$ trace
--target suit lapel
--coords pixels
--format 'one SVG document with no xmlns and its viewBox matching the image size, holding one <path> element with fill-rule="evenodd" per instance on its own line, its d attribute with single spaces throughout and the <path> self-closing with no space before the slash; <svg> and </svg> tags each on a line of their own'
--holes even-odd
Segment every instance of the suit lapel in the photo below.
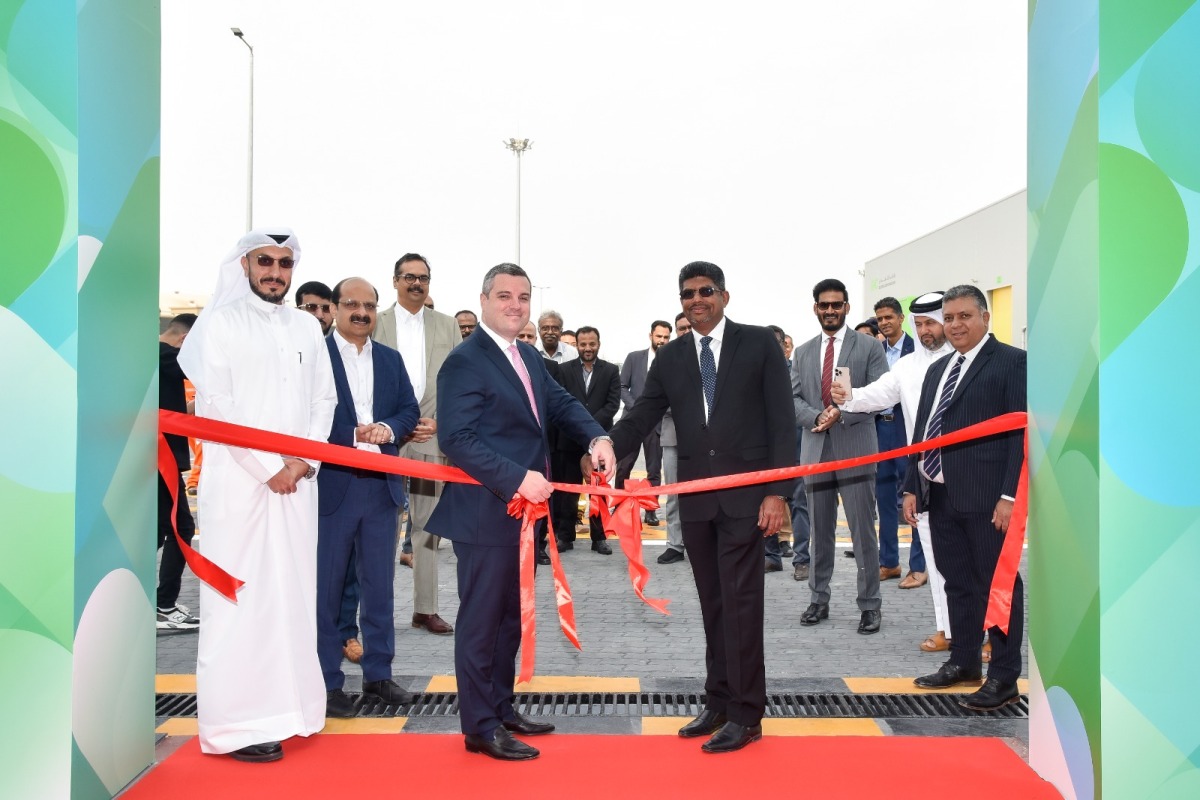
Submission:
<svg viewBox="0 0 1200 800">
<path fill-rule="evenodd" d="M 432 369 L 433 365 L 434 334 L 436 330 L 436 326 L 429 325 L 429 320 L 431 313 L 430 309 L 423 309 L 421 320 L 424 330 L 424 363 L 426 367 L 426 386 L 428 392 L 428 387 L 432 386 L 436 387 L 437 371 Z"/>
<path fill-rule="evenodd" d="M 477 329 L 480 337 L 479 345 L 484 351 L 486 355 L 494 364 L 505 380 L 517 394 L 521 404 L 532 417 L 533 412 L 529 405 L 524 388 L 508 355 L 485 333 Z M 537 394 L 535 389 L 535 399 Z"/>
<path fill-rule="evenodd" d="M 687 379 L 692 385 L 698 386 L 702 386 L 699 370 L 698 358 L 696 351 L 696 344 L 695 333 L 690 332 L 686 335 L 689 339 L 688 345 L 685 349 L 684 358 L 685 371 Z"/>
<path fill-rule="evenodd" d="M 962 378 L 955 390 L 949 405 L 954 405 L 965 392 L 968 387 L 986 366 L 995 351 L 995 339 L 989 338 L 988 342 L 980 349 L 967 372 Z"/>
<path fill-rule="evenodd" d="M 713 413 L 715 413 L 728 377 L 736 358 L 736 352 L 741 341 L 740 332 L 740 327 L 727 318 L 725 328 L 725 337 L 721 344 L 722 350 L 717 368 L 717 381 L 714 393 L 713 404 Z"/>
<path fill-rule="evenodd" d="M 354 403 L 352 394 L 348 383 L 348 379 L 342 359 L 332 334 L 326 337 L 326 342 L 330 355 L 331 366 L 335 382 L 336 392 L 338 396 L 339 404 L 344 404 L 350 409 L 352 417 L 357 421 L 354 411 Z"/>
<path fill-rule="evenodd" d="M 857 344 L 858 336 L 852 336 L 853 331 L 847 330 L 844 337 L 837 361 L 837 366 L 848 366 Z"/>
<path fill-rule="evenodd" d="M 381 407 L 386 392 L 380 389 L 389 385 L 390 374 L 381 349 L 373 346 L 372 351 L 373 375 L 373 414 L 376 421 L 388 416 L 386 410 Z"/>
</svg>

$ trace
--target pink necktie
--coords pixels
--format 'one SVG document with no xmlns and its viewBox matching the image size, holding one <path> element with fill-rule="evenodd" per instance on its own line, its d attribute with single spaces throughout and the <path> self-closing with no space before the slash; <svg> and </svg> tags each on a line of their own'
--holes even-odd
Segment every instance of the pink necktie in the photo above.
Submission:
<svg viewBox="0 0 1200 800">
<path fill-rule="evenodd" d="M 540 417 L 538 414 L 530 376 L 524 363 L 517 346 L 514 342 L 508 349 L 515 369 L 525 389 L 530 405 L 535 417 L 540 425 Z"/>
</svg>

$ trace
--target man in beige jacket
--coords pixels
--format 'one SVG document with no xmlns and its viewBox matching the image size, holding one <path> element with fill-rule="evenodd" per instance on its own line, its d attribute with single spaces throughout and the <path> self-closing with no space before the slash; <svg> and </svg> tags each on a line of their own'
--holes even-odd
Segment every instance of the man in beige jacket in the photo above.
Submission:
<svg viewBox="0 0 1200 800">
<path fill-rule="evenodd" d="M 401 352 L 420 407 L 420 417 L 417 427 L 400 450 L 400 457 L 443 465 L 449 463 L 436 442 L 437 374 L 449 353 L 462 339 L 456 319 L 424 306 L 429 293 L 431 270 L 425 257 L 409 252 L 396 261 L 393 282 L 397 295 L 397 304 L 379 313 L 373 339 Z M 414 610 L 412 626 L 437 634 L 450 634 L 454 629 L 438 615 L 437 551 L 441 538 L 427 532 L 424 527 L 442 493 L 442 483 L 415 478 L 410 481 L 409 502 L 414 580 Z"/>
</svg>

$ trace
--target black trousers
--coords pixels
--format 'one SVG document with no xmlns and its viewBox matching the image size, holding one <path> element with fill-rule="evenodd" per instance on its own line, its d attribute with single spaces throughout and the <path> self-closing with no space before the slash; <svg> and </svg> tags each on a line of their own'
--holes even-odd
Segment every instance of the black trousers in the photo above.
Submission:
<svg viewBox="0 0 1200 800">
<path fill-rule="evenodd" d="M 576 527 L 579 493 L 574 493 L 555 491 L 551 497 L 550 505 L 552 522 L 556 537 L 561 542 L 574 542 L 577 538 Z M 552 469 L 559 477 L 555 479 L 564 483 L 579 484 L 582 479 L 582 470 L 580 464 L 583 452 L 575 453 L 557 453 L 557 466 L 552 458 Z M 606 538 L 598 516 L 589 518 L 590 536 L 593 541 L 601 541 Z M 544 550 L 547 536 L 544 526 L 539 526 L 539 549 Z"/>
<path fill-rule="evenodd" d="M 731 721 L 743 725 L 754 725 L 760 723 L 765 707 L 764 612 L 764 537 L 757 525 L 757 517 L 734 518 L 719 514 L 714 520 L 699 522 L 682 521 L 683 540 L 689 557 L 700 602 L 706 641 L 706 708 L 726 715 Z"/>
<path fill-rule="evenodd" d="M 641 449 L 645 454 L 647 477 L 650 484 L 654 486 L 661 486 L 662 460 L 662 447 L 660 441 L 660 434 L 656 431 L 651 431 L 643 441 Z M 616 488 L 624 488 L 625 481 L 629 478 L 638 455 L 638 450 L 634 450 L 631 454 L 619 460 L 613 484 Z"/>
<path fill-rule="evenodd" d="M 991 584 L 1005 537 L 991 522 L 992 512 L 961 513 L 952 508 L 944 484 L 930 483 L 929 516 L 938 569 L 944 577 L 951 628 L 953 632 L 950 661 L 959 666 L 971 668 L 980 666 L 983 627 Z M 1023 581 L 1018 573 L 1014 583 L 1008 634 L 1004 634 L 994 625 L 988 632 L 992 648 L 988 675 L 1005 682 L 1016 682 L 1021 672 L 1021 646 L 1023 634 Z"/>
<path fill-rule="evenodd" d="M 158 481 L 158 539 L 157 546 L 163 550 L 160 566 L 156 605 L 160 608 L 170 609 L 174 607 L 179 596 L 183 571 L 186 564 L 172 530 L 170 491 L 160 474 Z M 178 505 L 175 520 L 180 537 L 190 545 L 195 531 L 195 524 L 188 503 L 184 479 L 181 473 L 178 478 Z"/>
</svg>

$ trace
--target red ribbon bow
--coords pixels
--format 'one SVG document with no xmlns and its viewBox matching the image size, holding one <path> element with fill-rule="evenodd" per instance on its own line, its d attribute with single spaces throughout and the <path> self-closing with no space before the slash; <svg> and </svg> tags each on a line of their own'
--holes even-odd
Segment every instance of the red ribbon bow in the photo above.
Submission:
<svg viewBox="0 0 1200 800">
<path fill-rule="evenodd" d="M 517 494 L 509 503 L 507 509 L 510 515 L 521 520 L 519 555 L 521 636 L 521 658 L 518 682 L 524 683 L 532 679 L 535 665 L 536 642 L 535 562 L 536 521 L 546 517 L 548 543 L 556 541 L 549 515 L 548 502 L 534 503 Z M 547 548 L 550 555 L 555 588 L 555 595 L 560 626 L 565 636 L 577 649 L 582 650 L 576 629 L 573 600 L 557 548 L 552 545 Z"/>
<path fill-rule="evenodd" d="M 654 487 L 645 479 L 626 479 L 625 492 L 632 492 L 618 503 L 615 514 L 610 512 L 604 494 L 594 494 L 590 496 L 590 514 L 600 517 L 605 532 L 616 535 L 627 560 L 631 583 L 636 594 L 647 605 L 665 615 L 671 615 L 666 606 L 671 602 L 667 599 L 647 598 L 644 590 L 651 575 L 643 560 L 641 532 L 641 509 L 654 510 L 659 508 L 657 497 L 652 494 Z M 592 472 L 591 485 L 601 487 L 608 487 L 603 474 Z"/>
</svg>

